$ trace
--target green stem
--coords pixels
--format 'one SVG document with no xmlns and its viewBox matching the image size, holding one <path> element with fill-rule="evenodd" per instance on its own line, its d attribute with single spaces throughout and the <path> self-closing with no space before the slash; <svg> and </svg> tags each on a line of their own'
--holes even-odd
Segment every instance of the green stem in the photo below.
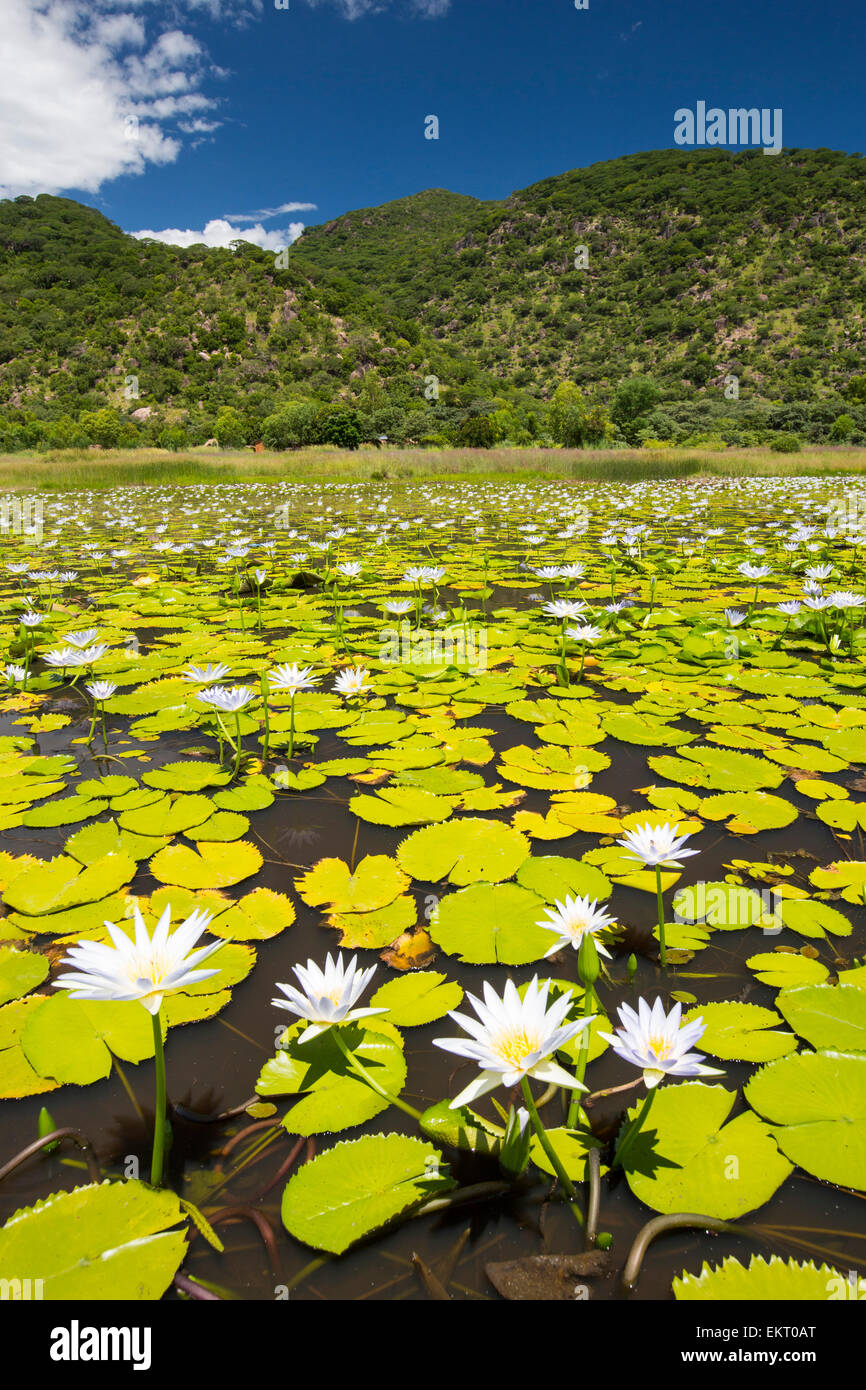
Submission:
<svg viewBox="0 0 866 1390">
<path fill-rule="evenodd" d="M 649 1089 L 638 1114 L 622 1136 L 617 1144 L 611 1165 L 612 1168 L 622 1165 L 625 1157 L 650 1110 L 657 1088 Z"/>
<path fill-rule="evenodd" d="M 262 675 L 260 679 L 261 699 L 262 697 L 264 720 L 264 734 L 263 761 L 267 762 L 269 751 L 269 743 L 270 733 L 268 699 L 269 695 L 269 688 L 266 675 Z"/>
<path fill-rule="evenodd" d="M 570 1201 L 574 1203 L 577 1195 L 575 1189 L 551 1143 L 537 1110 L 532 1094 L 528 1078 L 524 1076 L 521 1081 L 521 1089 L 531 1122 L 541 1145 L 559 1181 Z M 572 1207 L 578 1217 L 582 1221 L 576 1207 Z"/>
<path fill-rule="evenodd" d="M 161 1008 L 152 1018 L 156 1080 L 156 1092 L 151 1173 L 151 1186 L 158 1187 L 162 1186 L 166 1119 L 166 1076 L 164 1047 L 161 1024 L 162 1012 Z"/>
<path fill-rule="evenodd" d="M 241 756 L 242 756 L 240 719 L 240 711 L 236 711 L 236 735 L 237 741 L 236 754 L 233 777 L 237 777 L 239 772 Z"/>
<path fill-rule="evenodd" d="M 664 915 L 663 892 L 661 877 L 661 867 L 657 864 L 655 868 L 659 934 L 660 952 L 660 964 L 666 969 L 667 961 L 665 935 L 665 924 Z"/>
<path fill-rule="evenodd" d="M 421 1112 L 399 1098 L 385 1090 L 366 1069 L 348 1047 L 339 1032 L 339 1024 L 333 1028 L 333 1035 L 338 1047 L 346 1058 L 355 1074 L 376 1092 L 390 1103 L 396 1106 L 417 1121 L 421 1120 Z"/>
<path fill-rule="evenodd" d="M 583 1084 L 588 1058 L 590 1029 L 585 1028 L 581 1040 L 581 1046 L 576 1073 L 577 1079 Z M 580 1092 L 574 1090 L 570 1101 L 567 1119 L 567 1127 L 571 1129 L 575 1128 L 581 1116 Z M 590 1017 L 595 999 L 594 991 L 591 986 L 585 986 L 582 1012 L 584 1017 Z"/>
<path fill-rule="evenodd" d="M 288 760 L 292 761 L 294 750 L 295 726 L 295 693 L 293 692 L 291 696 L 290 707 L 290 729 L 288 755 Z"/>
</svg>

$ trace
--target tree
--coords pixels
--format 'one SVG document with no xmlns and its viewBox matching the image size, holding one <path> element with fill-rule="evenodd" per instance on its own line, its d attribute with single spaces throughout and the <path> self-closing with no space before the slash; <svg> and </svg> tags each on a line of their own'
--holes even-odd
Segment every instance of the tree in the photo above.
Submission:
<svg viewBox="0 0 866 1390">
<path fill-rule="evenodd" d="M 659 388 L 651 377 L 637 375 L 627 379 L 621 383 L 616 393 L 611 411 L 611 418 L 618 425 L 629 442 L 636 442 L 639 429 L 646 424 L 646 416 L 651 412 L 657 401 L 660 393 Z"/>
<path fill-rule="evenodd" d="M 856 428 L 856 421 L 848 414 L 840 414 L 833 423 L 829 432 L 829 436 L 831 440 L 837 440 L 841 441 L 848 440 Z"/>
<path fill-rule="evenodd" d="M 479 448 L 490 448 L 494 446 L 497 436 L 496 424 L 490 415 L 479 415 L 465 419 L 460 423 L 454 432 L 454 442 L 458 447 Z"/>
<path fill-rule="evenodd" d="M 556 387 L 550 409 L 550 427 L 554 440 L 565 447 L 584 447 L 603 443 L 611 434 L 610 419 L 603 405 L 588 401 L 578 386 L 565 382 Z"/>
<path fill-rule="evenodd" d="M 357 414 L 354 410 L 341 407 L 328 406 L 319 411 L 315 420 L 315 441 L 324 444 L 330 444 L 351 450 L 357 449 L 361 441 L 361 429 Z"/>
<path fill-rule="evenodd" d="M 187 443 L 186 430 L 181 426 L 175 425 L 164 428 L 160 433 L 157 440 L 159 447 L 175 451 L 186 447 Z"/>
<path fill-rule="evenodd" d="M 280 410 L 265 419 L 262 426 L 262 440 L 268 449 L 282 450 L 304 446 L 314 441 L 316 429 L 315 425 L 318 408 L 314 403 L 306 401 L 292 401 L 283 406 Z"/>
<path fill-rule="evenodd" d="M 81 428 L 91 442 L 106 448 L 115 448 L 119 446 L 122 433 L 122 425 L 117 413 L 111 409 L 106 407 L 95 411 L 86 411 L 80 416 L 79 423 Z"/>
<path fill-rule="evenodd" d="M 215 427 L 215 435 L 220 445 L 227 448 L 238 448 L 243 447 L 246 441 L 244 422 L 239 412 L 229 406 L 218 411 Z"/>
</svg>

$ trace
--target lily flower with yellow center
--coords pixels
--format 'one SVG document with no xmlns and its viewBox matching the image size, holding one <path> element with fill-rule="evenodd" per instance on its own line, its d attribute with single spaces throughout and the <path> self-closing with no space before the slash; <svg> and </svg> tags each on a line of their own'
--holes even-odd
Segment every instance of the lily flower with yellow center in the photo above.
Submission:
<svg viewBox="0 0 866 1390">
<path fill-rule="evenodd" d="M 137 1001 L 154 1017 L 158 1014 L 163 998 L 218 973 L 216 969 L 201 970 L 196 968 L 225 944 L 219 939 L 189 954 L 212 918 L 212 914 L 197 910 L 170 935 L 171 907 L 167 905 L 150 937 L 139 907 L 134 905 L 135 939 L 107 920 L 105 925 L 113 945 L 86 940 L 72 947 L 61 963 L 75 967 L 74 972 L 62 974 L 52 982 L 54 987 L 69 990 L 70 998 L 86 1000 Z"/>
<path fill-rule="evenodd" d="M 588 896 L 573 898 L 567 895 L 564 902 L 557 900 L 552 908 L 547 909 L 547 916 L 550 920 L 539 920 L 536 925 L 557 934 L 557 939 L 544 955 L 548 956 L 569 945 L 578 950 L 586 934 L 596 937 L 595 944 L 599 954 L 609 958 L 610 954 L 595 935 L 599 932 L 616 924 L 616 920 L 599 909 L 596 900 L 591 901 Z"/>
<path fill-rule="evenodd" d="M 626 1004 L 619 1006 L 618 1011 L 621 1024 L 614 1034 L 598 1033 L 621 1058 L 642 1070 L 644 1083 L 650 1091 L 667 1077 L 719 1076 L 724 1073 L 703 1064 L 703 1055 L 689 1050 L 701 1039 L 706 1027 L 700 1017 L 684 1025 L 681 1021 L 681 1005 L 678 1001 L 667 1015 L 660 997 L 651 1007 L 644 998 L 639 998 L 637 1013 Z"/>
<path fill-rule="evenodd" d="M 353 956 L 346 966 L 341 951 L 334 960 L 328 954 L 324 970 L 310 959 L 305 967 L 296 964 L 293 970 L 301 985 L 302 991 L 291 985 L 277 982 L 276 987 L 282 990 L 287 999 L 272 999 L 274 1005 L 295 1014 L 309 1023 L 298 1041 L 305 1043 L 334 1025 L 350 1023 L 367 1016 L 388 1012 L 386 1008 L 354 1007 L 375 973 L 376 966 L 358 972 L 357 956 Z"/>
<path fill-rule="evenodd" d="M 592 1023 L 593 1016 L 564 1023 L 573 1001 L 569 992 L 564 993 L 548 1007 L 549 979 L 540 984 L 535 976 L 521 998 L 513 982 L 508 981 L 501 999 L 486 981 L 483 986 L 484 1002 L 471 994 L 467 996 L 479 1019 L 457 1012 L 448 1015 L 471 1036 L 467 1038 L 434 1039 L 434 1045 L 475 1061 L 482 1072 L 449 1104 L 452 1110 L 469 1103 L 499 1086 L 513 1087 L 528 1077 L 577 1090 L 588 1089 L 553 1059 L 553 1054 Z"/>
</svg>

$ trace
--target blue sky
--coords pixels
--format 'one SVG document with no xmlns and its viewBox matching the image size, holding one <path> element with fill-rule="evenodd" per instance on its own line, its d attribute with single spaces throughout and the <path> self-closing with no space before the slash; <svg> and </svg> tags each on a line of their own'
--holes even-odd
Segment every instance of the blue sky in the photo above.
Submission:
<svg viewBox="0 0 866 1390">
<path fill-rule="evenodd" d="M 862 10 L 851 1 L 735 0 L 714 7 L 673 0 L 649 6 L 633 0 L 593 0 L 581 11 L 569 0 L 289 0 L 288 10 L 260 0 L 3 0 L 10 9 L 14 60 L 0 78 L 0 184 L 3 193 L 53 191 L 94 204 L 127 230 L 212 229 L 209 240 L 238 231 L 269 244 L 284 231 L 435 186 L 493 199 L 552 174 L 640 150 L 673 146 L 674 110 L 697 104 L 782 108 L 784 145 L 860 150 L 866 147 L 862 95 Z M 426 116 L 439 117 L 439 140 L 424 139 Z"/>
</svg>

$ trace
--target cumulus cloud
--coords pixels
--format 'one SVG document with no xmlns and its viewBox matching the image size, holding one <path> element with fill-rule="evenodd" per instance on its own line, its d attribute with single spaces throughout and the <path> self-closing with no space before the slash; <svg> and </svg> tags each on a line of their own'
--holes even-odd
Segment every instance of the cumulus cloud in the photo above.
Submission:
<svg viewBox="0 0 866 1390">
<path fill-rule="evenodd" d="M 229 248 L 234 241 L 249 242 L 267 251 L 277 252 L 298 239 L 304 230 L 304 222 L 293 222 L 285 229 L 268 231 L 259 223 L 253 226 L 237 228 L 225 218 L 218 218 L 208 221 L 203 230 L 171 228 L 159 230 L 148 229 L 130 233 L 140 239 L 150 239 L 182 247 L 203 243 L 210 247 Z"/>
<path fill-rule="evenodd" d="M 142 173 L 148 165 L 174 162 L 181 150 L 181 127 L 171 123 L 181 117 L 194 122 L 217 104 L 200 89 L 209 73 L 207 57 L 197 39 L 176 27 L 149 39 L 147 23 L 161 14 L 148 0 L 54 0 L 3 0 L 3 44 L 0 48 L 0 197 L 78 189 L 95 192 L 106 182 L 121 175 Z M 209 0 L 182 0 L 189 9 L 209 8 Z"/>
</svg>

